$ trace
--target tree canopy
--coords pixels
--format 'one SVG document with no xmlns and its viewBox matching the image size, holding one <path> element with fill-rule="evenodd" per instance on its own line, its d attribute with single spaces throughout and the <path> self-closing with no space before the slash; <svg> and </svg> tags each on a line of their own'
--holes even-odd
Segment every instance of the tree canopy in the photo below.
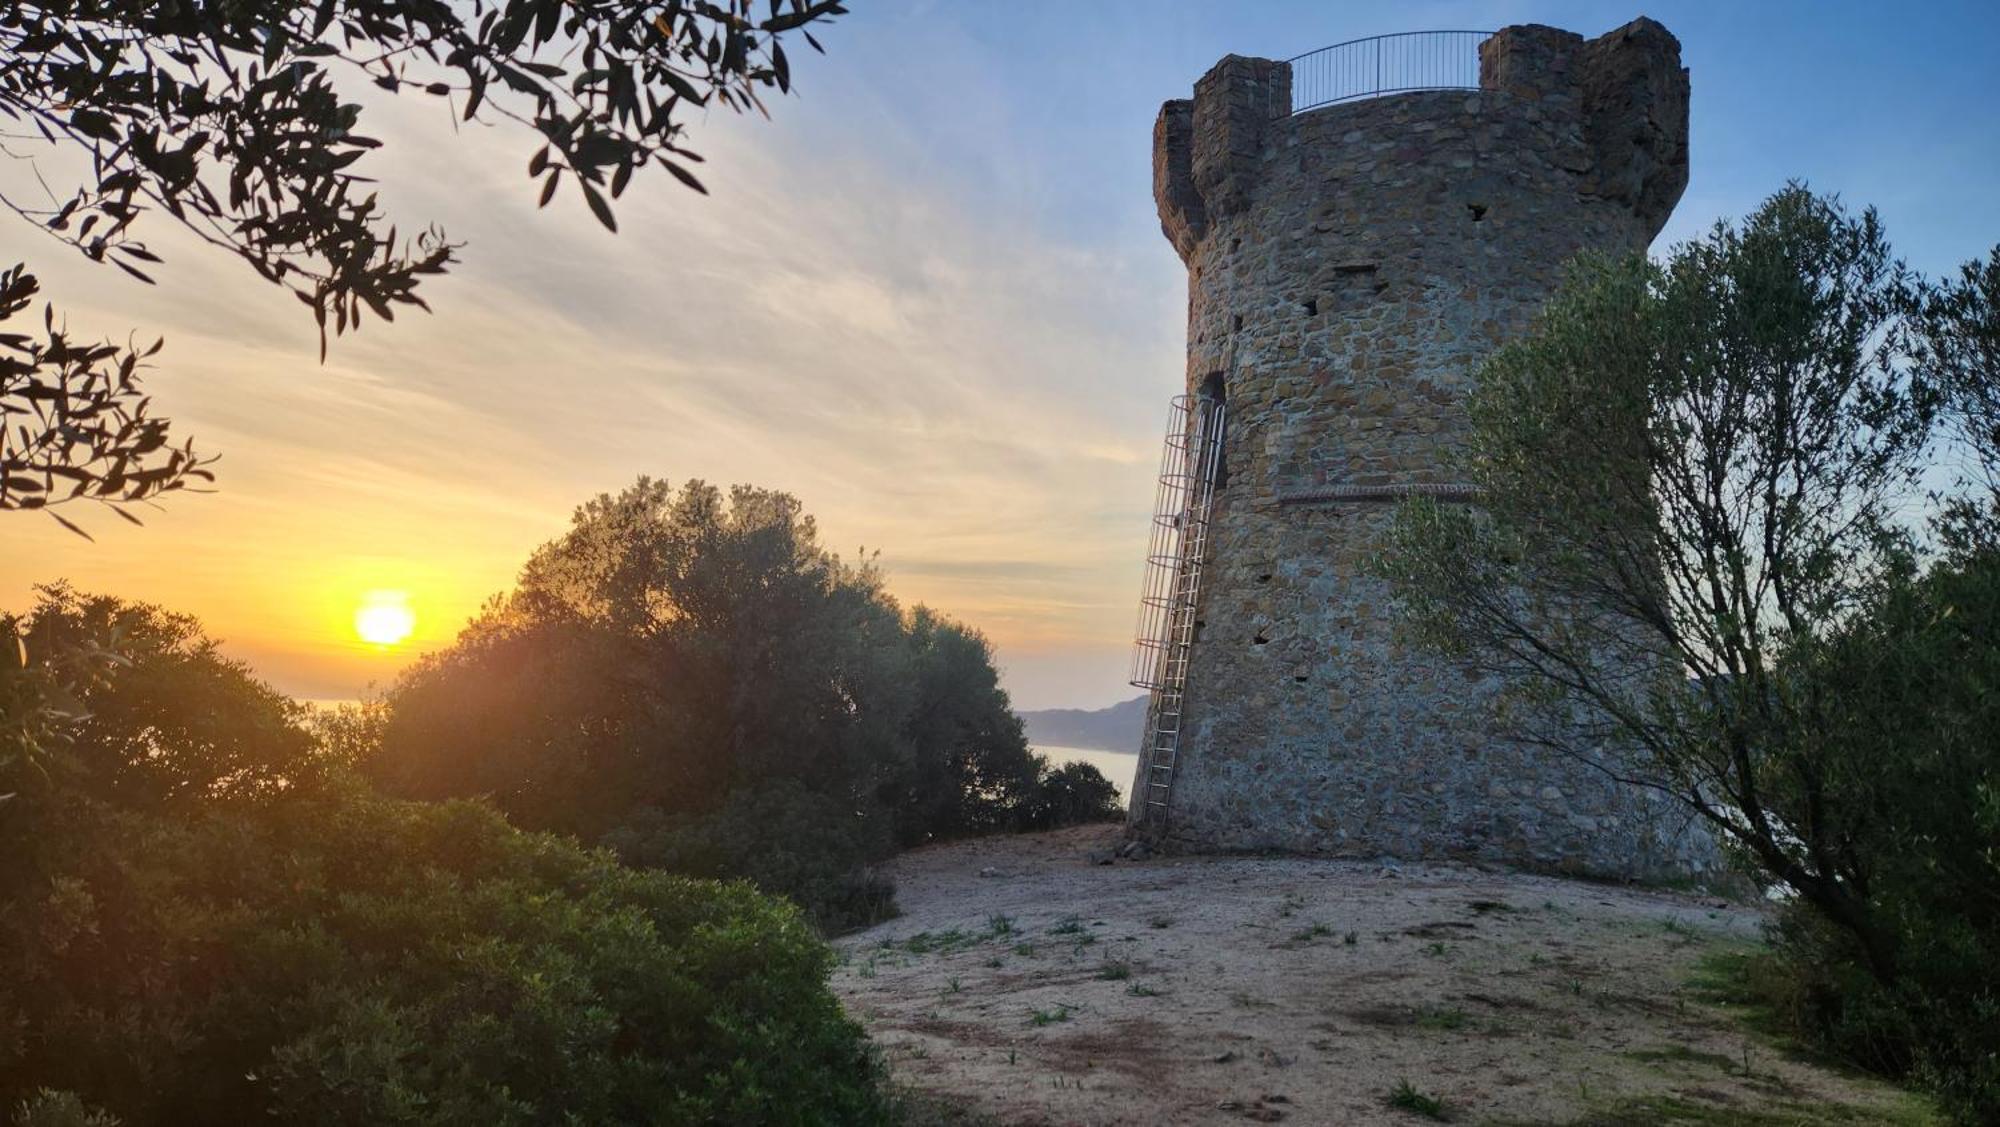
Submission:
<svg viewBox="0 0 2000 1127">
<path fill-rule="evenodd" d="M 876 915 L 888 895 L 862 871 L 896 847 L 946 837 L 1116 816 L 1115 790 L 1092 770 L 1056 774 L 1028 748 L 982 636 L 925 608 L 903 609 L 886 593 L 870 561 L 845 562 L 819 545 L 816 524 L 789 495 L 742 485 L 725 492 L 698 480 L 679 488 L 644 477 L 631 487 L 580 506 L 567 533 L 530 556 L 513 591 L 493 601 L 450 648 L 422 659 L 390 688 L 381 706 L 379 748 L 364 768 L 386 788 L 413 798 L 487 795 L 518 824 L 614 843 L 628 858 L 708 875 L 747 875 L 800 898 L 827 922 L 855 922 Z"/>
<path fill-rule="evenodd" d="M 1794 893 L 1874 990 L 1913 992 L 1894 1004 L 1905 1044 L 1922 1044 L 1946 1013 L 1908 1000 L 1956 998 L 1955 1030 L 1923 1051 L 1954 1063 L 1959 1082 L 2000 1100 L 1990 1064 L 2000 1012 L 2000 979 L 1943 985 L 1993 952 L 1941 938 L 1978 931 L 2000 891 L 2000 858 L 1989 848 L 2000 755 L 1990 710 L 1994 560 L 2000 556 L 1991 492 L 1936 476 L 1940 418 L 1992 473 L 1996 413 L 1992 263 L 1973 262 L 1955 281 L 1928 282 L 1895 260 L 1876 217 L 1792 185 L 1739 224 L 1723 223 L 1656 262 L 1640 256 L 1583 260 L 1527 336 L 1500 349 L 1477 375 L 1464 471 L 1480 492 L 1472 507 L 1416 501 L 1401 508 L 1381 559 L 1414 629 L 1431 643 L 1507 680 L 1503 732 L 1676 797 L 1754 869 Z M 1965 1079 L 1983 1053 L 1988 1079 Z"/>
</svg>

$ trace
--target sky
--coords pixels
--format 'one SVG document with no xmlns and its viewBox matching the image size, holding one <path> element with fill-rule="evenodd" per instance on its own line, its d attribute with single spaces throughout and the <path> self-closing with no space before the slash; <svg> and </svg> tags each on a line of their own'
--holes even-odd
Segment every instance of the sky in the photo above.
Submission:
<svg viewBox="0 0 2000 1127">
<path fill-rule="evenodd" d="M 797 494 L 837 552 L 878 551 L 892 593 L 973 624 L 988 635 L 1017 708 L 1099 707 L 1122 699 L 1161 427 L 1183 377 L 1185 272 L 1160 232 L 1150 192 L 1153 116 L 1226 53 L 1279 57 L 1382 32 L 1545 23 L 1596 36 L 1644 12 L 1678 35 L 1692 79 L 1691 182 L 1655 252 L 1749 209 L 1792 177 L 1879 209 L 1896 250 L 1918 269 L 1939 273 L 2000 243 L 1999 3 L 1653 3 L 1196 2 L 853 0 L 854 12 L 818 34 L 828 54 L 793 53 L 796 96 L 772 102 L 771 121 L 716 111 L 691 122 L 709 197 L 685 191 L 662 172 L 637 178 L 606 233 L 568 191 L 542 212 L 524 168 L 535 144 L 515 128 L 456 126 L 435 99 L 366 97 L 365 130 L 386 143 L 361 166 L 405 230 L 436 222 L 465 247 L 455 271 L 424 288 L 433 310 L 336 340 L 323 364 L 309 313 L 235 260 L 197 248 L 159 216 L 140 231 L 167 260 L 152 288 L 88 263 L 10 216 L 0 228 L 0 259 L 26 259 L 77 336 L 167 340 L 147 380 L 158 409 L 219 460 L 217 493 L 173 496 L 137 529 L 104 512 L 67 510 L 96 537 L 87 543 L 37 514 L 0 517 L 0 608 L 25 609 L 34 584 L 54 579 L 187 612 L 279 689 L 311 699 L 355 698 L 453 635 L 584 500 L 641 476 L 751 483 Z M 353 620 L 374 591 L 404 595 L 415 633 L 399 646 L 363 642 Z M 0 189 L 19 193 L 33 174 L 0 160 Z"/>
</svg>

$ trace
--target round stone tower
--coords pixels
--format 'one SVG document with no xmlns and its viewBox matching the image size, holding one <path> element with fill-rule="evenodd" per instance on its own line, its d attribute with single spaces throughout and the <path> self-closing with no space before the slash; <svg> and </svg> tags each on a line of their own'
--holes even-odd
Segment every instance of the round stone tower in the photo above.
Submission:
<svg viewBox="0 0 2000 1127">
<path fill-rule="evenodd" d="M 1708 867 L 1713 844 L 1667 803 L 1575 760 L 1492 736 L 1489 705 L 1500 684 L 1408 643 L 1398 630 L 1391 593 L 1367 566 L 1398 499 L 1417 492 L 1473 500 L 1451 475 L 1449 456 L 1467 429 L 1464 401 L 1477 366 L 1497 344 L 1528 327 L 1577 251 L 1643 251 L 1661 228 L 1687 183 L 1688 82 L 1673 35 L 1642 18 L 1592 41 L 1551 27 L 1521 26 L 1465 41 L 1467 88 L 1394 93 L 1294 113 L 1291 64 L 1230 55 L 1196 83 L 1194 99 L 1166 102 L 1154 130 L 1155 196 L 1164 231 L 1189 268 L 1186 390 L 1221 424 L 1212 491 L 1194 564 L 1199 581 L 1169 699 L 1158 689 L 1133 800 L 1134 824 L 1180 847 L 1473 858 L 1618 877 L 1682 875 Z M 1478 86 L 1470 88 L 1472 42 L 1477 41 Z"/>
</svg>

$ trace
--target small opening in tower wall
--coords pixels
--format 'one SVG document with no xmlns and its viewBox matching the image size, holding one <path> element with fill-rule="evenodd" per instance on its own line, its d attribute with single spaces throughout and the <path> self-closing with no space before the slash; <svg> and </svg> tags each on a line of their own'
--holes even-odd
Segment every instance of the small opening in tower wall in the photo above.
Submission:
<svg viewBox="0 0 2000 1127">
<path fill-rule="evenodd" d="M 1208 374 L 1203 380 L 1197 394 L 1204 404 L 1212 404 L 1219 408 L 1226 406 L 1225 376 L 1219 371 Z M 1226 455 L 1226 430 L 1225 443 L 1214 451 L 1217 462 L 1214 475 L 1214 492 L 1219 495 L 1228 485 L 1229 468 Z"/>
<path fill-rule="evenodd" d="M 1239 314 L 1232 317 L 1232 331 L 1242 331 L 1244 322 L 1244 316 Z"/>
<path fill-rule="evenodd" d="M 1316 298 L 1304 300 L 1301 306 L 1303 313 L 1306 317 L 1312 317 L 1317 315 L 1318 311 L 1318 302 Z"/>
<path fill-rule="evenodd" d="M 1482 204 L 1467 204 L 1473 222 L 1480 222 L 1488 210 L 1487 206 Z"/>
<path fill-rule="evenodd" d="M 1239 236 L 1238 238 L 1233 238 L 1231 242 L 1231 251 L 1233 252 L 1241 249 L 1242 241 Z"/>
</svg>

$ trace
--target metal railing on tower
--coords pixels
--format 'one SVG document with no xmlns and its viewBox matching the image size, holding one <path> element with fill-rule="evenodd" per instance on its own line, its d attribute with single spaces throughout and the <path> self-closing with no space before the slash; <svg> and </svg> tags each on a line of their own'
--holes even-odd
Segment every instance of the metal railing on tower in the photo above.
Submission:
<svg viewBox="0 0 2000 1127">
<path fill-rule="evenodd" d="M 1479 44 L 1494 33 L 1488 31 L 1444 30 L 1380 35 L 1324 47 L 1287 60 L 1291 67 L 1292 114 L 1328 105 L 1397 93 L 1427 90 L 1478 89 L 1480 76 Z"/>
</svg>

